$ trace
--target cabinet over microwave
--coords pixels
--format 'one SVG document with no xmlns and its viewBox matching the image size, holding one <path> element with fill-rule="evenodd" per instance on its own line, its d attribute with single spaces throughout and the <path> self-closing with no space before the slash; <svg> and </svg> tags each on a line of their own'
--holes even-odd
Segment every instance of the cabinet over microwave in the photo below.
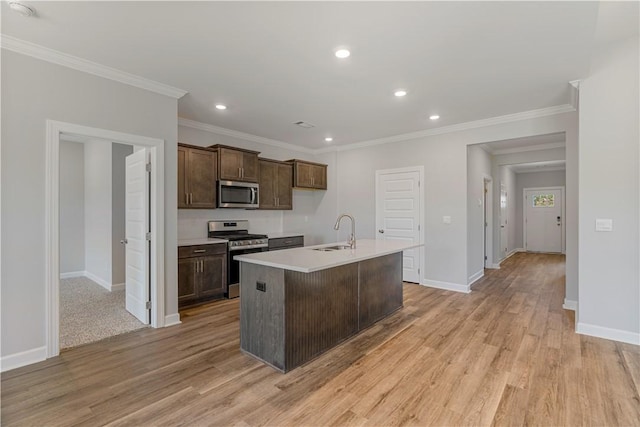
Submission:
<svg viewBox="0 0 640 427">
<path fill-rule="evenodd" d="M 259 184 L 246 182 L 232 181 L 226 181 L 220 180 L 218 183 L 218 202 L 217 204 L 218 208 L 240 208 L 257 209 L 259 206 Z"/>
</svg>

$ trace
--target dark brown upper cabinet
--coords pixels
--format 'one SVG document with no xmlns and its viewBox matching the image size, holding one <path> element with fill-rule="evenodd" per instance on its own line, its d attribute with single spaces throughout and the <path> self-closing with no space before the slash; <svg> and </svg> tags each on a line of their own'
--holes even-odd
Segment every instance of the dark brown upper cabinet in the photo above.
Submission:
<svg viewBox="0 0 640 427">
<path fill-rule="evenodd" d="M 178 183 L 177 196 L 178 208 L 195 209 L 216 209 L 216 204 L 217 154 L 215 150 L 183 144 L 178 144 Z"/>
<path fill-rule="evenodd" d="M 225 180 L 251 182 L 257 183 L 259 178 L 259 171 L 258 156 L 259 152 L 231 147 L 217 144 L 209 147 L 217 150 L 218 154 L 218 179 Z"/>
<path fill-rule="evenodd" d="M 293 208 L 292 203 L 292 181 L 293 173 L 292 164 L 290 163 L 267 159 L 259 159 L 260 176 L 259 183 L 260 188 L 259 191 L 259 209 L 284 210 L 290 210 Z"/>
<path fill-rule="evenodd" d="M 293 188 L 310 189 L 316 189 L 327 190 L 327 165 L 296 159 L 292 159 L 287 161 L 293 165 Z"/>
</svg>

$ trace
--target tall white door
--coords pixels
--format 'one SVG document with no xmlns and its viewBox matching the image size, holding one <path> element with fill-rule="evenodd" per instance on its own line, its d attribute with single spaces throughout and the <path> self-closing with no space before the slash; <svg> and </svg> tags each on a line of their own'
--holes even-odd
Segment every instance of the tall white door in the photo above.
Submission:
<svg viewBox="0 0 640 427">
<path fill-rule="evenodd" d="M 500 192 L 500 254 L 501 254 L 500 258 L 503 259 L 507 256 L 508 248 L 508 204 L 507 193 L 505 184 L 501 183 Z"/>
<path fill-rule="evenodd" d="M 562 218 L 562 190 L 557 189 L 525 189 L 525 207 L 524 211 L 525 215 L 524 221 L 525 235 L 525 249 L 528 251 L 541 252 L 562 252 L 563 229 L 564 218 Z"/>
<path fill-rule="evenodd" d="M 141 149 L 126 157 L 126 224 L 125 228 L 126 246 L 126 309 L 144 324 L 150 324 L 150 311 L 147 307 L 147 303 L 150 299 L 150 243 L 147 239 L 147 234 L 150 230 L 149 211 L 149 174 L 147 170 L 148 149 Z"/>
<path fill-rule="evenodd" d="M 376 215 L 377 239 L 388 240 L 400 240 L 420 243 L 421 224 L 420 199 L 421 195 L 420 186 L 420 170 L 402 171 L 378 171 L 376 183 Z M 420 274 L 422 266 L 422 260 L 420 247 L 403 251 L 403 281 L 420 283 Z"/>
</svg>

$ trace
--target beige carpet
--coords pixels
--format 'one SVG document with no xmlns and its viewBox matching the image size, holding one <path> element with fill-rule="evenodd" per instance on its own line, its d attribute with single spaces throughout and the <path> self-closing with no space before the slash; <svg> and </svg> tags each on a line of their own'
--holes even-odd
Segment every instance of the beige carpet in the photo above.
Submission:
<svg viewBox="0 0 640 427">
<path fill-rule="evenodd" d="M 88 278 L 78 277 L 79 278 L 61 279 L 60 284 L 60 348 L 64 349 L 99 340 L 131 331 L 146 327 L 125 309 L 125 289 L 110 292 Z"/>
</svg>

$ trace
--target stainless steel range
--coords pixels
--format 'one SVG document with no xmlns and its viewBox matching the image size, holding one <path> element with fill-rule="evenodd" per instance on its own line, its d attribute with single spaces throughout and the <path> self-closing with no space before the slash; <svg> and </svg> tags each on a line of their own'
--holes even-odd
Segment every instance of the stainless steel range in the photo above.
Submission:
<svg viewBox="0 0 640 427">
<path fill-rule="evenodd" d="M 220 238 L 229 240 L 227 248 L 227 291 L 226 296 L 229 298 L 234 298 L 239 296 L 239 262 L 233 260 L 233 256 L 244 254 L 266 251 L 268 250 L 268 237 L 265 235 L 248 233 L 249 225 L 247 220 L 217 220 L 208 222 L 208 237 L 213 238 Z"/>
</svg>

